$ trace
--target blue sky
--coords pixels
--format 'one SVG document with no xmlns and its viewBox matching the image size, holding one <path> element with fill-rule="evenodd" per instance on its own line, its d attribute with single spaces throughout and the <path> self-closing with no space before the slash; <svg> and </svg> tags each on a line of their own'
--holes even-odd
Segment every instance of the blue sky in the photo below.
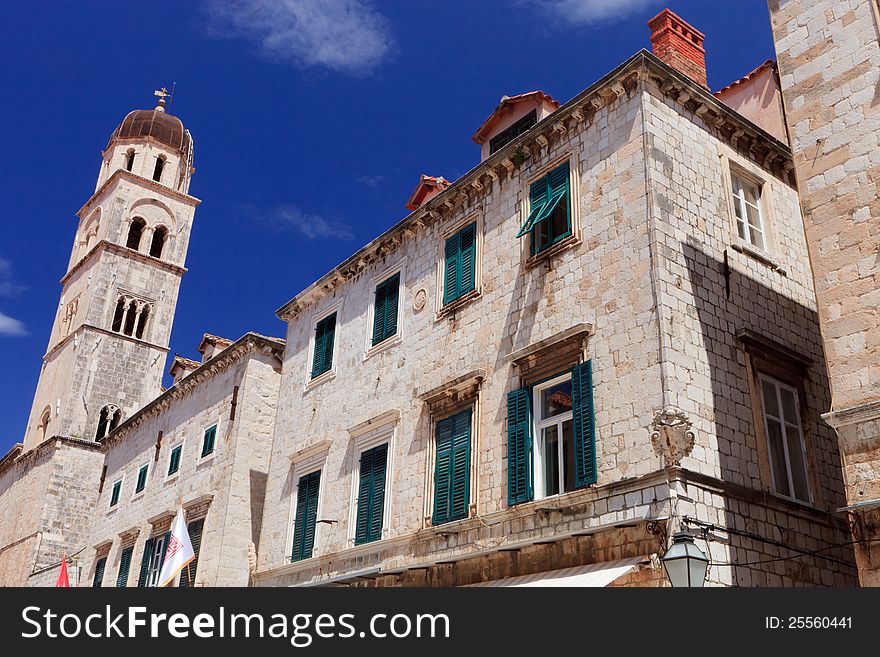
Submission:
<svg viewBox="0 0 880 657">
<path fill-rule="evenodd" d="M 441 3 L 358 0 L 151 0 L 147 3 L 117 0 L 23 0 L 5 3 L 0 38 L 2 98 L 0 140 L 6 152 L 1 183 L 4 215 L 0 259 L 0 455 L 22 438 L 77 224 L 75 213 L 93 192 L 102 150 L 110 133 L 130 109 L 153 107 L 153 89 L 178 83 L 171 110 L 194 134 L 196 171 L 190 192 L 204 201 L 198 208 L 172 335 L 171 350 L 191 357 L 204 331 L 235 338 L 249 330 L 282 337 L 284 328 L 273 312 L 303 288 L 407 214 L 403 206 L 422 172 L 455 180 L 479 160 L 479 148 L 470 137 L 503 96 L 539 88 L 564 102 L 643 47 L 649 48 L 647 20 L 666 5 L 705 33 L 710 87 L 718 89 L 774 55 L 766 1 L 644 0 L 451 0 Z"/>
</svg>

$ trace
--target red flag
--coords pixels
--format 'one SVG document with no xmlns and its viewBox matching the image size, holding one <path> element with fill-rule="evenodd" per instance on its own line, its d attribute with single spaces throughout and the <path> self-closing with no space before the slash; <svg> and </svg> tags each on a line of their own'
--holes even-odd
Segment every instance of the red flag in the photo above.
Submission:
<svg viewBox="0 0 880 657">
<path fill-rule="evenodd" d="M 69 583 L 68 574 L 66 560 L 66 555 L 64 555 L 61 564 L 59 575 L 55 585 L 56 587 L 60 587 L 69 588 Z"/>
</svg>

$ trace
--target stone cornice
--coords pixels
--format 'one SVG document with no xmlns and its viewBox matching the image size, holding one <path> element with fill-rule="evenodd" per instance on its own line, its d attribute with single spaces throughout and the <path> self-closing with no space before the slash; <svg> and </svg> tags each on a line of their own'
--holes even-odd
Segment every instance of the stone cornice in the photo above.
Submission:
<svg viewBox="0 0 880 657">
<path fill-rule="evenodd" d="M 588 128 L 599 111 L 621 96 L 631 96 L 646 80 L 655 80 L 661 93 L 704 122 L 714 134 L 764 167 L 779 172 L 780 177 L 794 184 L 792 155 L 789 147 L 727 106 L 702 87 L 645 50 L 641 50 L 517 138 L 479 164 L 430 200 L 283 305 L 276 313 L 280 319 L 288 321 L 399 247 L 401 243 L 438 221 L 449 217 L 463 209 L 471 208 L 504 181 L 509 180 L 523 163 L 549 149 L 568 133 Z"/>
<path fill-rule="evenodd" d="M 76 271 L 82 268 L 88 260 L 89 260 L 100 251 L 106 251 L 117 254 L 129 256 L 142 262 L 159 266 L 159 267 L 181 275 L 188 271 L 185 267 L 142 253 L 134 249 L 102 239 L 84 256 L 77 261 L 60 280 L 60 284 L 64 285 Z"/>
<path fill-rule="evenodd" d="M 153 349 L 159 350 L 168 353 L 169 347 L 160 345 L 115 332 L 83 322 L 77 329 L 68 335 L 56 344 L 44 354 L 43 358 L 44 362 L 50 358 L 65 345 L 87 329 L 105 335 L 121 339 L 130 342 L 147 346 Z"/>
<path fill-rule="evenodd" d="M 227 348 L 173 385 L 126 420 L 104 438 L 101 444 L 108 446 L 114 442 L 122 439 L 134 429 L 151 417 L 155 416 L 167 409 L 177 400 L 189 394 L 200 385 L 218 373 L 224 371 L 232 364 L 248 354 L 256 352 L 274 355 L 280 362 L 284 348 L 284 341 L 254 333 L 248 332 Z"/>
<path fill-rule="evenodd" d="M 101 444 L 96 442 L 70 436 L 60 436 L 56 435 L 45 440 L 38 445 L 26 451 L 23 451 L 23 446 L 19 444 L 14 445 L 0 461 L 0 465 L 7 463 L 11 463 L 16 464 L 26 459 L 32 459 L 51 448 L 55 448 L 58 444 L 64 444 L 88 449 L 101 450 Z"/>
<path fill-rule="evenodd" d="M 851 425 L 880 420 L 880 400 L 876 399 L 837 410 L 833 410 L 822 415 L 822 419 L 835 429 L 839 429 Z"/>
<path fill-rule="evenodd" d="M 97 189 L 81 208 L 77 211 L 76 216 L 81 217 L 90 209 L 97 199 L 101 197 L 110 186 L 121 180 L 126 180 L 130 182 L 135 182 L 156 192 L 176 199 L 188 205 L 196 207 L 201 203 L 201 200 L 188 194 L 178 191 L 149 179 L 137 175 L 123 169 L 118 169 Z"/>
</svg>

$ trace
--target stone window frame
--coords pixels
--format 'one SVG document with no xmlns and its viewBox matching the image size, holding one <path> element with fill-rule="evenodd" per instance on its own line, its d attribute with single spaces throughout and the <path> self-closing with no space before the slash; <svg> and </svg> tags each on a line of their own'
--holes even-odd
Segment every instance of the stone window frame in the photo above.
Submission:
<svg viewBox="0 0 880 657">
<path fill-rule="evenodd" d="M 290 563 L 295 535 L 295 524 L 298 501 L 299 479 L 316 471 L 321 472 L 318 490 L 318 503 L 316 513 L 314 544 L 311 558 L 321 556 L 318 551 L 320 538 L 324 536 L 322 517 L 327 485 L 326 466 L 331 444 L 331 440 L 324 440 L 301 449 L 290 456 L 291 463 L 290 472 L 292 482 L 290 507 L 287 525 L 287 536 L 285 542 L 284 563 Z"/>
<path fill-rule="evenodd" d="M 763 489 L 769 494 L 790 503 L 813 508 L 821 508 L 823 501 L 819 487 L 815 434 L 809 419 L 811 415 L 807 402 L 806 383 L 812 362 L 809 358 L 759 333 L 742 328 L 736 335 L 743 351 L 747 376 L 760 478 Z M 776 493 L 770 463 L 769 446 L 765 427 L 763 398 L 760 383 L 761 375 L 778 381 L 796 390 L 802 438 L 806 457 L 807 481 L 811 499 L 807 502 Z"/>
<path fill-rule="evenodd" d="M 436 426 L 439 421 L 468 409 L 472 409 L 471 418 L 471 445 L 469 479 L 469 496 L 468 513 L 466 517 L 438 525 L 438 530 L 453 532 L 456 525 L 479 515 L 478 511 L 480 435 L 480 395 L 482 383 L 486 378 L 486 370 L 477 369 L 419 395 L 419 399 L 425 403 L 428 411 L 428 427 L 423 505 L 422 528 L 434 527 L 432 520 L 434 509 L 434 496 L 436 452 Z"/>
<path fill-rule="evenodd" d="M 719 155 L 722 171 L 723 192 L 728 213 L 727 231 L 731 248 L 785 275 L 778 257 L 777 247 L 778 243 L 777 228 L 778 224 L 774 206 L 775 186 L 770 175 L 749 161 L 743 158 L 730 149 L 719 146 Z M 755 246 L 748 240 L 739 237 L 733 190 L 733 175 L 758 187 L 760 195 L 760 209 L 764 244 L 763 248 Z"/>
<path fill-rule="evenodd" d="M 360 462 L 362 453 L 387 443 L 385 494 L 383 505 L 383 522 L 381 538 L 358 548 L 368 545 L 378 545 L 391 536 L 390 525 L 393 492 L 391 484 L 393 480 L 394 458 L 393 458 L 400 418 L 400 411 L 394 410 L 354 427 L 349 430 L 351 438 L 352 454 L 348 525 L 346 535 L 346 546 L 354 549 L 357 519 L 357 507 L 360 477 Z"/>
<path fill-rule="evenodd" d="M 309 344 L 306 363 L 306 383 L 303 391 L 308 391 L 324 382 L 334 379 L 336 376 L 339 362 L 341 329 L 341 310 L 344 299 L 340 298 L 319 313 L 314 314 L 310 323 Z M 315 349 L 317 325 L 322 321 L 335 313 L 337 315 L 334 330 L 333 352 L 331 357 L 332 363 L 330 369 L 313 378 L 311 375 Z"/>
<path fill-rule="evenodd" d="M 216 418 L 209 421 L 201 427 L 199 435 L 199 450 L 198 465 L 209 463 L 216 457 L 220 449 L 220 444 L 221 430 L 220 432 L 221 419 L 219 415 Z M 203 447 L 205 433 L 212 427 L 216 428 L 214 440 L 214 444 L 212 452 L 204 456 L 201 456 L 201 451 Z"/>
<path fill-rule="evenodd" d="M 581 243 L 583 230 L 580 199 L 580 178 L 577 158 L 574 151 L 568 151 L 551 159 L 523 178 L 520 193 L 522 198 L 519 219 L 514 226 L 517 231 L 525 224 L 531 211 L 530 202 L 530 192 L 532 184 L 545 177 L 552 171 L 568 161 L 569 167 L 569 192 L 571 235 L 540 251 L 533 254 L 531 250 L 531 233 L 527 239 L 516 240 L 520 243 L 521 264 L 526 269 L 530 269 Z"/>
<path fill-rule="evenodd" d="M 402 342 L 402 322 L 404 306 L 405 288 L 404 284 L 407 259 L 405 255 L 395 264 L 385 268 L 370 280 L 369 301 L 365 334 L 365 340 L 363 361 L 365 361 L 375 354 L 398 345 Z M 377 286 L 395 275 L 399 275 L 398 300 L 398 317 L 396 334 L 375 345 L 372 344 L 372 335 L 375 312 L 376 290 Z"/>
<path fill-rule="evenodd" d="M 483 275 L 484 233 L 484 207 L 480 205 L 447 226 L 440 232 L 437 248 L 437 258 L 435 296 L 435 322 L 446 318 L 453 320 L 458 310 L 482 296 L 483 287 L 482 283 Z M 444 305 L 446 258 L 445 246 L 448 239 L 472 223 L 475 223 L 474 289 Z"/>
<path fill-rule="evenodd" d="M 186 437 L 184 436 L 178 440 L 171 442 L 168 447 L 167 458 L 165 462 L 166 464 L 164 468 L 164 477 L 163 481 L 166 483 L 176 479 L 179 477 L 182 469 Z M 173 473 L 168 474 L 168 467 L 170 464 L 171 455 L 176 447 L 181 446 L 180 461 L 177 470 Z"/>
<path fill-rule="evenodd" d="M 89 586 L 94 588 L 94 580 L 97 564 L 101 559 L 105 560 L 104 570 L 101 581 L 99 583 L 99 587 L 104 587 L 104 582 L 108 573 L 108 568 L 111 564 L 110 555 L 113 545 L 113 541 L 108 540 L 98 544 L 93 547 L 95 552 L 90 569 L 87 574 L 87 582 L 92 582 Z"/>
<path fill-rule="evenodd" d="M 135 471 L 135 485 L 133 488 L 133 492 L 130 499 L 133 501 L 138 499 L 144 496 L 150 481 L 154 472 L 154 460 L 151 458 L 139 464 Z M 141 469 L 146 466 L 147 468 L 147 474 L 144 489 L 138 492 L 136 489 L 137 487 L 137 481 Z"/>
</svg>

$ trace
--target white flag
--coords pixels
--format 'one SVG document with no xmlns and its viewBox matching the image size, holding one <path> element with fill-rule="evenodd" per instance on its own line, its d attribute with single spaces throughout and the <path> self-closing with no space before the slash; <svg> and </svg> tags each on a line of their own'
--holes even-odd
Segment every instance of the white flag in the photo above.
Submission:
<svg viewBox="0 0 880 657">
<path fill-rule="evenodd" d="M 181 504 L 175 518 L 159 578 L 158 586 L 162 587 L 168 585 L 184 567 L 194 560 L 195 556 L 185 522 L 184 511 Z"/>
</svg>

